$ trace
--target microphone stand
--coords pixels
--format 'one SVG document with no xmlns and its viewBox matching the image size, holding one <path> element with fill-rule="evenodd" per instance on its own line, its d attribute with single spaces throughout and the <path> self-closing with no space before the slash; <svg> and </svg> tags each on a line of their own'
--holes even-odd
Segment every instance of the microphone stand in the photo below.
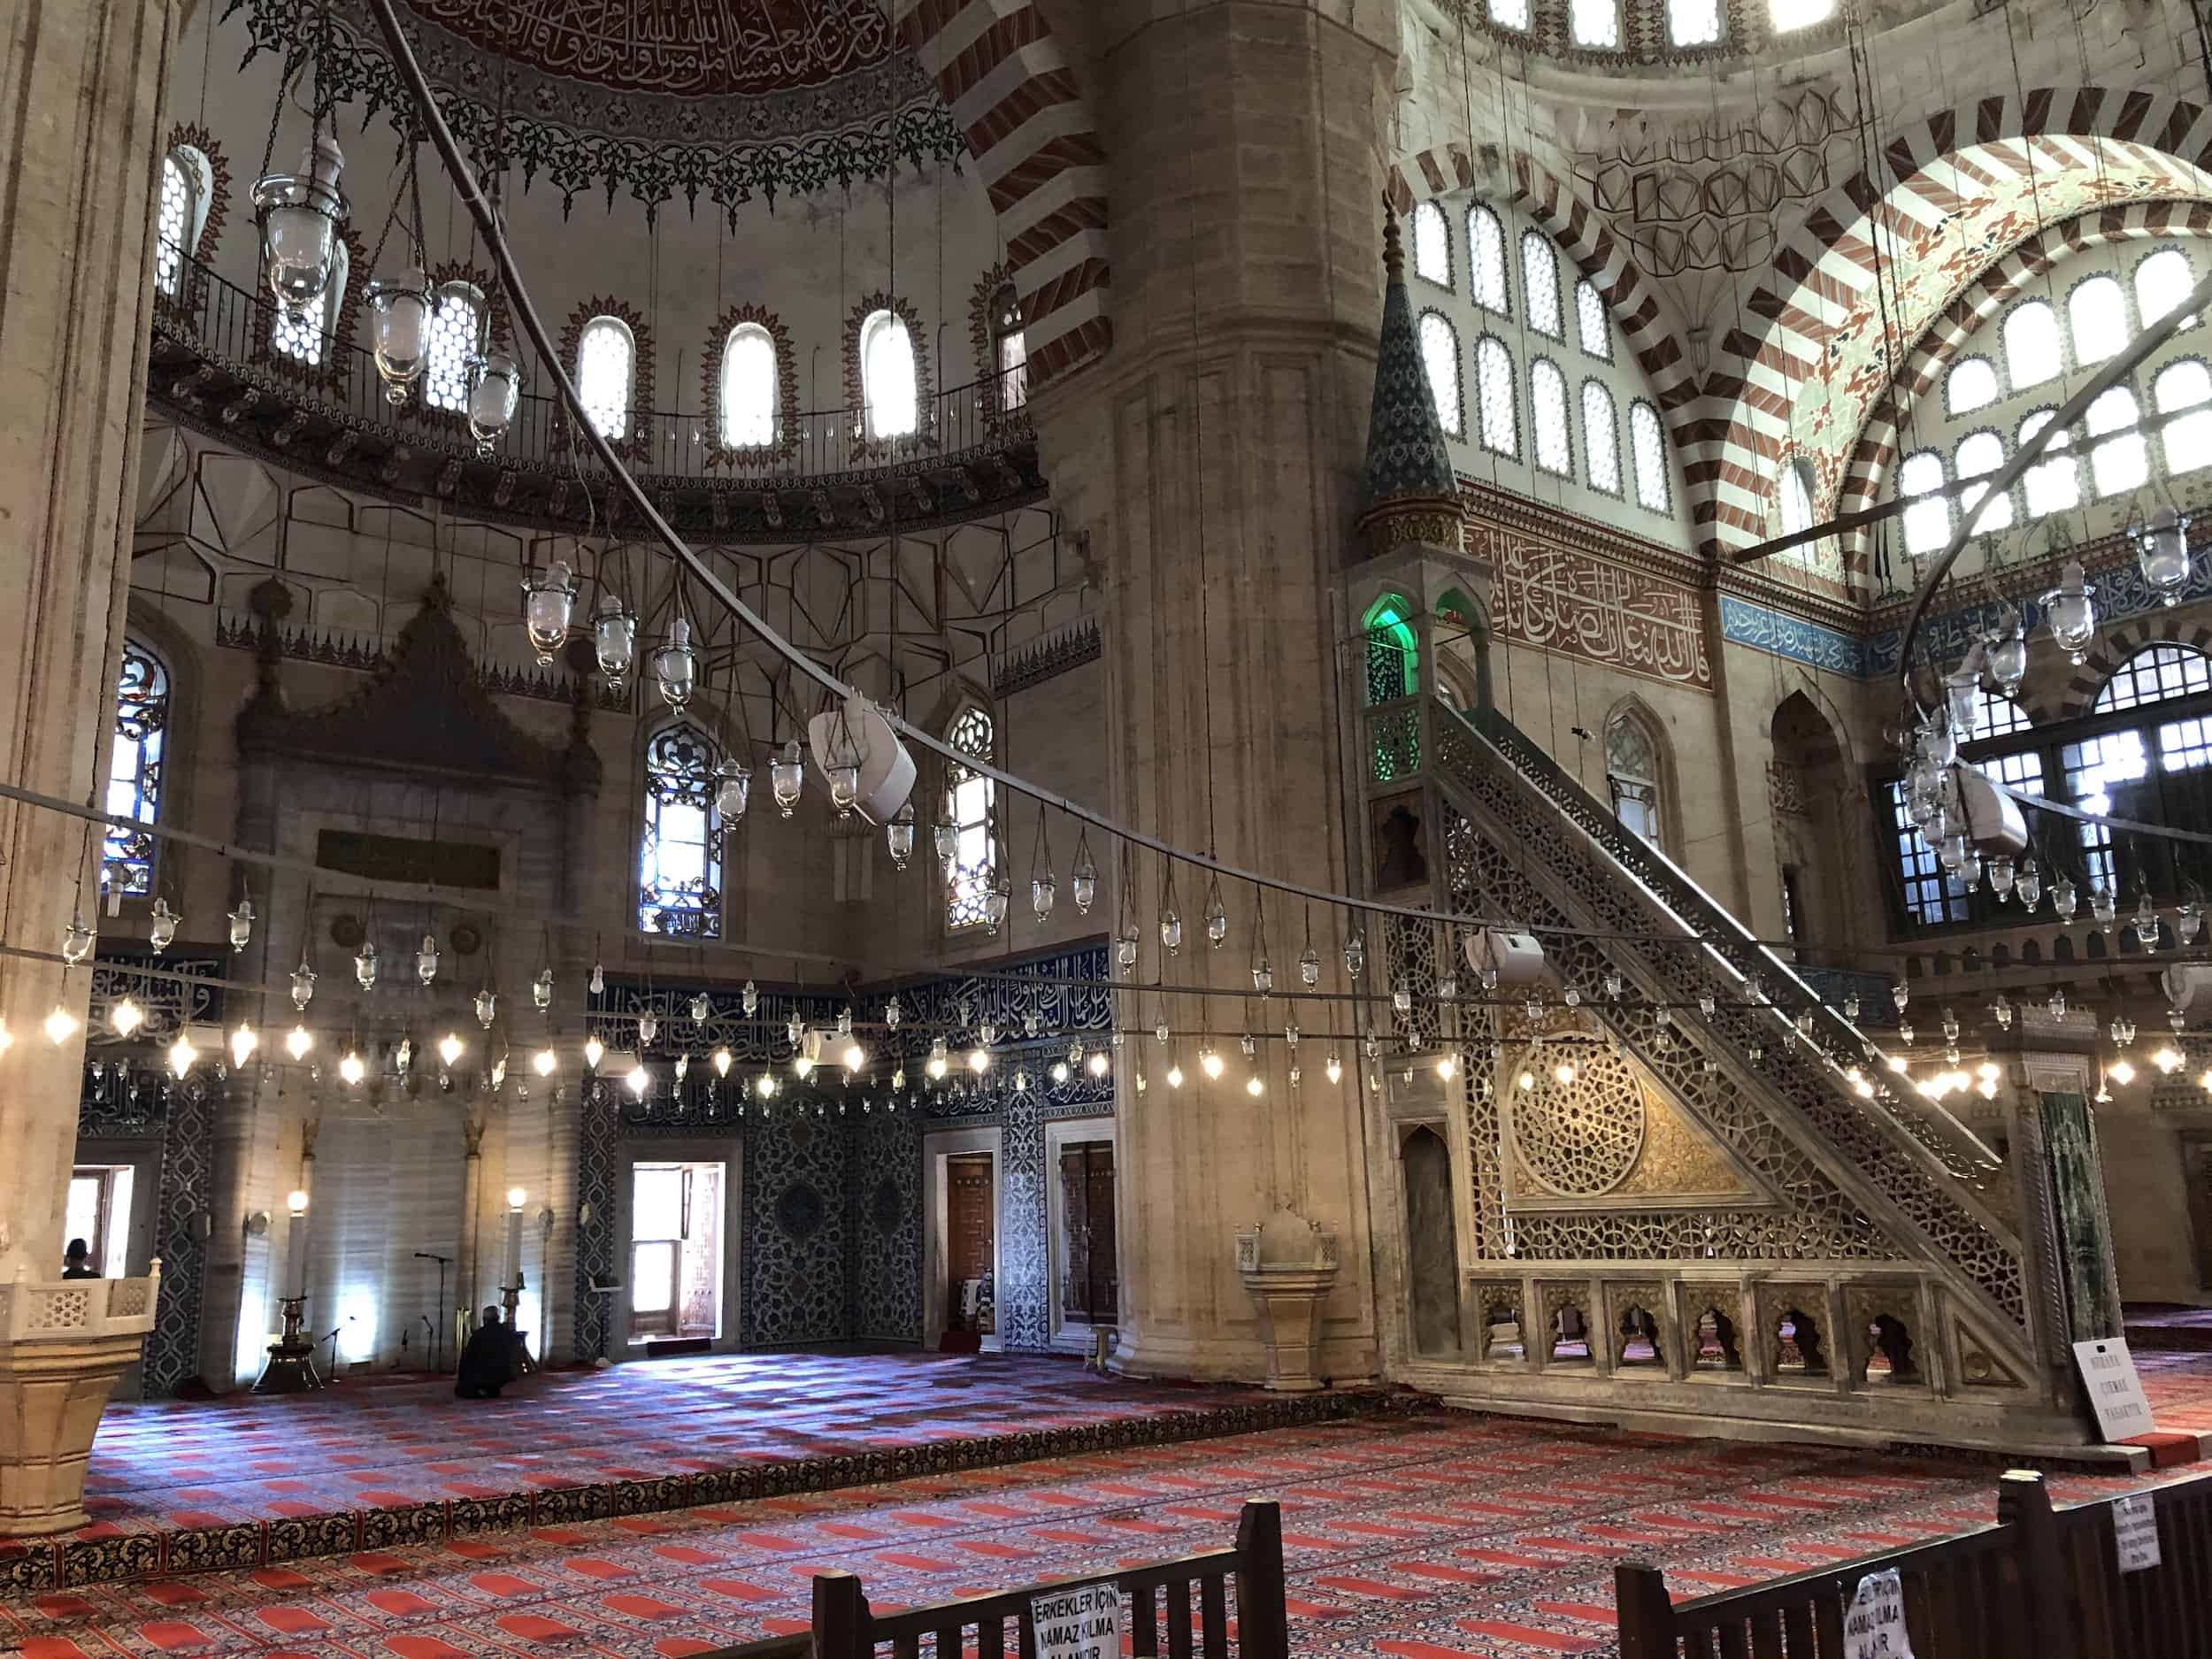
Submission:
<svg viewBox="0 0 2212 1659">
<path fill-rule="evenodd" d="M 332 1384 L 338 1380 L 337 1366 L 335 1352 L 337 1340 L 342 1327 L 335 1327 L 319 1340 L 329 1342 L 330 1348 L 328 1379 Z"/>
<path fill-rule="evenodd" d="M 438 1254 L 419 1250 L 413 1253 L 417 1259 L 431 1259 L 438 1263 L 439 1283 L 437 1299 L 437 1323 L 432 1326 L 434 1356 L 431 1368 L 434 1372 L 443 1373 L 443 1322 L 446 1311 L 446 1270 L 452 1259 Z"/>
</svg>

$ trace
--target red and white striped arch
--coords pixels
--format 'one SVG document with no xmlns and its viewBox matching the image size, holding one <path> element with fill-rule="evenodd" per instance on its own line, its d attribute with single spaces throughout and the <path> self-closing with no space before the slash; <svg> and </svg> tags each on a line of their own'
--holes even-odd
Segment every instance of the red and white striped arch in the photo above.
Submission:
<svg viewBox="0 0 2212 1659">
<path fill-rule="evenodd" d="M 1742 300 L 1738 313 L 1753 321 L 1717 341 L 1686 460 L 1691 512 L 1710 546 L 1723 553 L 1763 541 L 1777 520 L 1776 481 L 1786 457 L 1811 462 L 1822 509 L 1853 488 L 1845 465 L 1874 411 L 1922 334 L 1949 311 L 1993 265 L 2045 227 L 2091 209 L 2120 210 L 2147 202 L 2212 198 L 2212 111 L 2159 92 L 2068 87 L 1978 100 L 1915 122 L 1884 146 L 1879 165 L 1834 188 L 1808 212 Z M 1816 380 L 1833 400 L 1817 434 L 1793 431 L 1798 392 Z M 1900 273 L 1916 278 L 1932 269 L 1944 280 L 1923 283 L 1913 304 L 1899 309 Z M 1867 360 L 1839 372 L 1839 357 L 1855 349 Z"/>
<path fill-rule="evenodd" d="M 1595 211 L 1541 162 L 1525 150 L 1484 146 L 1473 161 L 1464 148 L 1455 144 L 1415 152 L 1391 165 L 1386 184 L 1392 204 L 1402 215 L 1419 201 L 1461 190 L 1480 195 L 1492 188 L 1488 180 L 1507 180 L 1502 196 L 1547 233 L 1605 298 L 1624 336 L 1648 379 L 1654 396 L 1671 426 L 1697 396 L 1694 372 L 1683 349 L 1684 333 L 1663 310 L 1657 292 L 1634 264 L 1626 243 L 1615 237 Z"/>
<path fill-rule="evenodd" d="M 1033 0 L 891 0 L 900 37 L 934 79 L 964 136 L 995 211 L 1021 305 L 1031 385 L 1061 379 L 1104 354 L 1110 342 L 1107 195 L 1103 151 L 1089 107 L 1063 49 Z"/>
</svg>

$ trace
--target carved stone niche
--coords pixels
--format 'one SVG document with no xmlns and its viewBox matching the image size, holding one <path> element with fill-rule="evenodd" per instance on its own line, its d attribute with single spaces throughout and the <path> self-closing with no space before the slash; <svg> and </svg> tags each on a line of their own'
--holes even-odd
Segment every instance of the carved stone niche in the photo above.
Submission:
<svg viewBox="0 0 2212 1659">
<path fill-rule="evenodd" d="M 1850 1386 L 1855 1389 L 1935 1386 L 1939 1352 L 1934 1326 L 1917 1281 L 1847 1284 L 1844 1294 Z"/>
<path fill-rule="evenodd" d="M 1612 1371 L 1617 1374 L 1649 1374 L 1654 1379 L 1674 1377 L 1678 1371 L 1670 1295 L 1664 1285 L 1657 1282 L 1609 1283 L 1603 1287 L 1606 1320 L 1603 1333 Z"/>
<path fill-rule="evenodd" d="M 1517 1280 L 1486 1280 L 1474 1282 L 1469 1289 L 1469 1303 L 1472 1310 L 1476 1362 L 1487 1364 L 1526 1365 L 1532 1359 L 1525 1333 L 1523 1286 Z"/>
<path fill-rule="evenodd" d="M 1766 1281 L 1755 1288 L 1756 1326 L 1753 1333 L 1761 1381 L 1785 1386 L 1805 1386 L 1832 1391 L 1844 1363 L 1839 1346 L 1835 1302 L 1828 1285 L 1816 1281 Z"/>
<path fill-rule="evenodd" d="M 1745 1354 L 1753 1333 L 1747 1326 L 1747 1310 L 1742 1286 L 1734 1280 L 1689 1279 L 1675 1285 L 1675 1304 L 1684 1378 L 1690 1380 L 1740 1383 L 1750 1380 Z"/>
<path fill-rule="evenodd" d="M 1595 1303 L 1588 1281 L 1546 1282 L 1539 1286 L 1542 1317 L 1540 1328 L 1530 1335 L 1541 1364 L 1548 1369 L 1604 1369 L 1609 1351 L 1602 1333 L 1595 1328 L 1594 1316 Z"/>
</svg>

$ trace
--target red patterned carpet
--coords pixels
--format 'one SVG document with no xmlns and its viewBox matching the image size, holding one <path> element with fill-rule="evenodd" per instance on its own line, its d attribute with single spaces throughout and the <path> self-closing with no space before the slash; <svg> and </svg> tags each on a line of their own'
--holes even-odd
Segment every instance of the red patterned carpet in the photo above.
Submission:
<svg viewBox="0 0 2212 1659">
<path fill-rule="evenodd" d="M 1377 1659 L 1514 1659 L 1612 1649 L 1611 1565 L 1626 1555 L 1657 1558 L 1678 1596 L 1753 1581 L 1958 1530 L 1992 1515 L 1995 1468 L 1802 1447 L 1693 1442 L 1444 1413 L 1287 1429 L 1194 1444 L 1139 1448 L 849 1490 L 468 1538 L 243 1571 L 100 1586 L 0 1604 L 0 1635 L 27 1659 L 238 1655 L 308 1659 L 432 1659 L 580 1651 L 617 1659 L 671 1659 L 803 1624 L 814 1571 L 833 1566 L 859 1572 L 879 1606 L 910 1604 L 1216 1547 L 1233 1534 L 1241 1499 L 1273 1496 L 1284 1505 L 1294 1652 Z M 2062 1496 L 2102 1496 L 2124 1482 L 2062 1478 Z"/>
<path fill-rule="evenodd" d="M 312 1395 L 118 1406 L 102 1421 L 88 1484 L 88 1508 L 97 1524 L 131 1531 L 212 1525 L 509 1494 L 1140 1418 L 1277 1398 L 1256 1391 L 1123 1381 L 1056 1359 L 977 1359 L 917 1353 L 751 1355 L 658 1361 L 610 1369 L 549 1373 L 494 1402 L 457 1402 L 449 1380 L 347 1383 Z"/>
</svg>

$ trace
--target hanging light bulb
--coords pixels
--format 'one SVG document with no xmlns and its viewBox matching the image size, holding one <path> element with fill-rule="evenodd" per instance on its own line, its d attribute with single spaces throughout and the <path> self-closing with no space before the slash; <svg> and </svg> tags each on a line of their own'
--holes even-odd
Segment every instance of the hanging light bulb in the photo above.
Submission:
<svg viewBox="0 0 2212 1659">
<path fill-rule="evenodd" d="M 730 833 L 743 818 L 749 802 L 750 768 L 733 757 L 723 759 L 717 770 L 716 808 L 724 833 Z"/>
<path fill-rule="evenodd" d="M 84 921 L 81 913 L 73 913 L 72 920 L 65 933 L 61 951 L 65 963 L 73 966 L 82 963 L 91 951 L 95 941 L 93 931 Z"/>
<path fill-rule="evenodd" d="M 866 1064 L 866 1050 L 856 1041 L 848 1041 L 841 1051 L 839 1061 L 849 1074 L 856 1073 Z"/>
<path fill-rule="evenodd" d="M 967 1058 L 967 1064 L 972 1072 L 979 1075 L 987 1071 L 991 1063 L 991 1056 L 986 1048 L 978 1047 L 971 1049 Z"/>
<path fill-rule="evenodd" d="M 749 978 L 741 989 L 741 1010 L 745 1017 L 751 1018 L 758 1011 L 759 995 L 756 984 Z"/>
<path fill-rule="evenodd" d="M 1183 937 L 1183 924 L 1179 914 L 1171 902 L 1164 908 L 1161 914 L 1159 927 L 1163 946 L 1171 956 L 1179 952 Z"/>
<path fill-rule="evenodd" d="M 1103 1049 L 1092 1052 L 1087 1063 L 1087 1068 L 1093 1078 L 1103 1079 L 1108 1074 L 1111 1065 L 1109 1057 Z"/>
<path fill-rule="evenodd" d="M 634 1097 L 641 1100 L 651 1087 L 651 1074 L 642 1064 L 634 1065 L 624 1080 Z"/>
<path fill-rule="evenodd" d="M 941 1035 L 933 1039 L 925 1068 L 927 1076 L 933 1080 L 941 1080 L 946 1076 L 949 1063 L 947 1040 Z"/>
<path fill-rule="evenodd" d="M 1311 989 L 1317 986 L 1320 975 L 1321 961 L 1317 951 L 1309 944 L 1302 951 L 1299 959 L 1299 972 L 1302 984 L 1305 988 Z"/>
<path fill-rule="evenodd" d="M 231 948 L 234 950 L 243 949 L 250 941 L 254 914 L 250 897 L 242 896 L 238 905 L 228 916 L 228 938 Z"/>
<path fill-rule="evenodd" d="M 180 1033 L 167 1050 L 167 1063 L 173 1075 L 180 1081 L 187 1077 L 198 1056 L 197 1051 L 187 1036 Z"/>
<path fill-rule="evenodd" d="M 1604 976 L 1602 983 L 1604 994 L 1607 999 L 1617 1002 L 1622 999 L 1624 990 L 1624 980 L 1618 970 L 1609 970 Z"/>
<path fill-rule="evenodd" d="M 450 1031 L 439 1041 L 438 1049 L 442 1063 L 449 1069 L 457 1064 L 464 1049 L 464 1044 L 455 1033 Z"/>
<path fill-rule="evenodd" d="M 1456 1073 L 1456 1061 L 1453 1055 L 1447 1053 L 1440 1056 L 1435 1063 L 1435 1072 L 1440 1079 L 1449 1082 Z"/>
<path fill-rule="evenodd" d="M 557 1064 L 557 1057 L 554 1049 L 549 1045 L 541 1048 L 533 1057 L 533 1068 L 541 1078 L 549 1078 L 553 1072 Z"/>
<path fill-rule="evenodd" d="M 691 1022 L 695 1025 L 703 1025 L 711 1015 L 711 1000 L 705 992 L 697 992 L 690 998 L 687 1006 L 687 1010 Z"/>
<path fill-rule="evenodd" d="M 593 641 L 597 662 L 611 693 L 619 694 L 634 664 L 637 618 L 612 591 L 603 591 L 593 617 Z"/>
<path fill-rule="evenodd" d="M 770 767 L 772 792 L 781 817 L 789 819 L 801 796 L 803 784 L 803 768 L 800 741 L 794 737 L 772 759 Z"/>
<path fill-rule="evenodd" d="M 2008 1000 L 2000 992 L 1992 1006 L 1991 1012 L 2001 1030 L 2010 1030 L 2013 1021 L 2015 1010 Z"/>
<path fill-rule="evenodd" d="M 345 161 L 334 134 L 319 130 L 319 123 L 296 173 L 273 173 L 257 180 L 250 193 L 261 236 L 264 268 L 270 290 L 288 319 L 308 321 L 321 301 L 334 275 L 340 222 L 347 216 L 348 205 L 340 186 Z"/>
<path fill-rule="evenodd" d="M 718 1078 L 726 1078 L 733 1064 L 733 1056 L 726 1046 L 718 1047 L 710 1058 Z"/>
<path fill-rule="evenodd" d="M 588 981 L 588 989 L 594 996 L 603 995 L 605 989 L 605 983 L 603 969 L 601 964 L 595 961 L 592 968 Z"/>
<path fill-rule="evenodd" d="M 1200 1060 L 1201 1068 L 1210 1080 L 1217 1079 L 1221 1076 L 1225 1064 L 1217 1053 L 1209 1044 L 1202 1048 Z"/>
<path fill-rule="evenodd" d="M 157 953 L 165 949 L 173 941 L 180 918 L 170 908 L 165 897 L 157 896 L 153 905 L 149 927 L 149 942 Z"/>
<path fill-rule="evenodd" d="M 2093 879 L 2090 898 L 2091 913 L 2100 928 L 2109 935 L 2116 931 L 2116 896 L 2101 878 Z"/>
<path fill-rule="evenodd" d="M 2049 624 L 2055 640 L 2070 653 L 2070 661 L 2077 666 L 2085 662 L 2088 647 L 2094 635 L 2098 620 L 2093 600 L 2095 587 L 2085 581 L 2084 566 L 2078 559 L 2069 559 L 2062 567 L 2060 585 L 2040 595 L 2038 604 Z"/>
<path fill-rule="evenodd" d="M 1032 887 L 1033 910 L 1036 920 L 1041 924 L 1046 921 L 1053 912 L 1056 901 L 1056 880 L 1048 867 L 1042 875 L 1033 879 Z"/>
<path fill-rule="evenodd" d="M 488 986 L 479 991 L 473 1001 L 474 1010 L 481 1026 L 488 1031 L 492 1025 L 495 1016 L 496 1000 L 495 993 Z"/>
<path fill-rule="evenodd" d="M 976 1031 L 979 1041 L 986 1047 L 995 1044 L 999 1035 L 999 1029 L 992 1019 L 987 1017 L 977 1023 Z"/>
<path fill-rule="evenodd" d="M 364 990 L 373 989 L 379 972 L 379 956 L 373 940 L 365 939 L 354 958 L 357 982 Z M 295 974 L 296 993 L 298 976 Z"/>
<path fill-rule="evenodd" d="M 291 1032 L 287 1034 L 285 1046 L 288 1053 L 295 1062 L 302 1060 L 313 1047 L 313 1036 L 302 1024 L 296 1024 Z"/>
<path fill-rule="evenodd" d="M 1392 994 L 1392 1005 L 1394 1012 L 1402 1016 L 1409 1014 L 1411 1010 L 1412 999 L 1409 988 L 1403 986 L 1394 987 Z"/>
<path fill-rule="evenodd" d="M 229 1047 L 234 1066 L 242 1069 L 258 1046 L 258 1037 L 250 1025 L 242 1021 L 232 1033 L 229 1041 Z"/>
<path fill-rule="evenodd" d="M 1248 1094 L 1255 1098 L 1260 1097 L 1263 1093 L 1263 1085 L 1262 1078 L 1256 1072 L 1248 1077 L 1245 1087 Z"/>
<path fill-rule="evenodd" d="M 650 1044 L 657 1040 L 659 1025 L 657 1012 L 649 1005 L 641 1010 L 637 1020 L 638 1037 L 641 1044 Z"/>
<path fill-rule="evenodd" d="M 2022 864 L 2016 880 L 2016 891 L 2023 906 L 2032 912 L 2039 904 L 2043 894 L 2042 878 L 2038 864 L 2032 859 Z"/>
<path fill-rule="evenodd" d="M 902 1021 L 903 1010 L 895 992 L 887 999 L 883 1010 L 883 1021 L 887 1030 L 895 1031 Z"/>
<path fill-rule="evenodd" d="M 2047 1006 L 2051 1018 L 2055 1020 L 2064 1019 L 2067 1010 L 2067 1001 L 2062 987 L 2053 990 L 2047 1002 Z"/>
<path fill-rule="evenodd" d="M 795 1009 L 786 1022 L 786 1035 L 788 1044 L 795 1048 L 802 1046 L 806 1033 L 805 1025 Z"/>
<path fill-rule="evenodd" d="M 1118 934 L 1116 943 L 1116 959 L 1118 971 L 1125 973 L 1136 965 L 1140 942 L 1138 932 L 1133 922 L 1129 922 Z"/>
<path fill-rule="evenodd" d="M 1071 892 L 1079 915 L 1087 915 L 1095 900 L 1098 883 L 1098 870 L 1087 844 L 1087 829 L 1079 837 L 1071 872 Z"/>
<path fill-rule="evenodd" d="M 489 456 L 496 442 L 506 434 L 515 416 L 520 392 L 521 371 L 515 358 L 505 351 L 493 351 L 481 357 L 474 367 L 467 401 L 467 420 L 480 456 Z"/>
<path fill-rule="evenodd" d="M 525 573 L 521 581 L 526 635 L 537 653 L 540 666 L 550 666 L 567 635 L 576 593 L 576 581 L 566 561 L 556 559 L 541 572 L 534 568 Z"/>
<path fill-rule="evenodd" d="M 2136 1075 L 2132 1064 L 2124 1058 L 2114 1062 L 2108 1071 L 2108 1075 L 2111 1080 L 2125 1086 L 2132 1083 Z"/>
<path fill-rule="evenodd" d="M 78 1021 L 58 1002 L 43 1023 L 43 1028 L 51 1044 L 58 1048 L 78 1029 Z"/>
<path fill-rule="evenodd" d="M 1164 1008 L 1156 1024 L 1153 1033 L 1156 1042 L 1164 1045 L 1169 1041 L 1170 1030 Z"/>
<path fill-rule="evenodd" d="M 1345 936 L 1343 949 L 1343 958 L 1348 977 L 1355 980 L 1363 977 L 1365 962 L 1365 940 L 1356 919 Z"/>
<path fill-rule="evenodd" d="M 2180 1069 L 2185 1061 L 2183 1054 L 2170 1046 L 2162 1046 L 2151 1056 L 2153 1064 L 2162 1074 L 2170 1076 Z"/>
<path fill-rule="evenodd" d="M 416 970 L 420 983 L 426 987 L 434 982 L 439 966 L 439 954 L 434 935 L 426 931 L 416 958 Z"/>
<path fill-rule="evenodd" d="M 987 934 L 995 936 L 1004 924 L 1010 903 L 1010 893 L 1005 874 L 1002 873 L 994 879 L 983 895 L 983 917 Z"/>
<path fill-rule="evenodd" d="M 1847 992 L 1842 1006 L 1842 1012 L 1847 1020 L 1855 1024 L 1860 1017 L 1861 1004 L 1856 990 Z"/>
<path fill-rule="evenodd" d="M 680 713 L 690 703 L 695 686 L 697 655 L 691 644 L 691 628 L 688 620 L 680 616 L 672 620 L 668 641 L 653 653 L 652 668 L 662 695 L 671 709 Z"/>
<path fill-rule="evenodd" d="M 2075 884 L 2066 876 L 2062 873 L 2051 887 L 2051 897 L 2054 912 L 2063 922 L 2070 921 L 2076 913 L 2078 903 L 2078 895 Z"/>
<path fill-rule="evenodd" d="M 1251 975 L 1256 992 L 1262 996 L 1269 995 L 1271 992 L 1273 984 L 1273 975 L 1271 964 L 1265 956 L 1262 955 L 1254 961 L 1251 966 Z"/>
<path fill-rule="evenodd" d="M 1228 921 L 1217 873 L 1210 881 L 1209 898 L 1204 915 L 1205 929 L 1210 946 L 1217 949 L 1225 942 L 1228 930 Z"/>
<path fill-rule="evenodd" d="M 916 831 L 916 817 L 910 799 L 902 804 L 887 823 L 886 831 L 887 848 L 895 870 L 902 872 L 907 868 L 914 851 Z"/>
<path fill-rule="evenodd" d="M 1984 636 L 1987 668 L 2001 692 L 2009 698 L 2016 695 L 2026 672 L 2029 654 L 2019 610 L 2007 603 L 1999 609 L 1995 627 Z"/>
<path fill-rule="evenodd" d="M 2185 949 L 2194 947 L 2203 923 L 2203 907 L 2194 900 L 2185 901 L 2177 907 L 2175 920 L 2175 930 L 2178 945 Z"/>
<path fill-rule="evenodd" d="M 2016 883 L 2016 873 L 2014 858 L 2008 854 L 1999 854 L 1989 860 L 1987 872 L 1990 888 L 2001 903 L 2008 901 Z"/>
<path fill-rule="evenodd" d="M 2177 604 L 2194 572 L 2185 534 L 2191 517 L 2163 504 L 2151 513 L 2147 521 L 2129 526 L 2128 534 L 2136 548 L 2139 567 L 2145 581 L 2168 608 Z"/>
<path fill-rule="evenodd" d="M 118 1036 L 127 1040 L 143 1023 L 143 1010 L 127 995 L 111 1007 L 109 1017 L 110 1024 Z"/>
<path fill-rule="evenodd" d="M 538 1011 L 542 1012 L 549 1010 L 553 1001 L 554 976 L 549 965 L 543 968 L 533 981 L 532 989 L 533 1002 Z"/>
<path fill-rule="evenodd" d="M 373 361 L 384 385 L 386 401 L 396 408 L 405 404 L 409 388 L 419 377 L 426 363 L 431 331 L 433 303 L 429 277 L 418 266 L 409 265 L 392 276 L 373 276 L 363 286 L 363 298 L 369 312 Z"/>
<path fill-rule="evenodd" d="M 359 1086 L 365 1075 L 365 1066 L 358 1053 L 349 1048 L 339 1062 L 339 1072 L 342 1080 L 349 1086 Z"/>
<path fill-rule="evenodd" d="M 588 1035 L 583 1049 L 588 1066 L 595 1071 L 605 1052 L 604 1046 L 595 1032 Z"/>
<path fill-rule="evenodd" d="M 2137 910 L 2131 920 L 2132 930 L 2140 947 L 2146 950 L 2156 950 L 2160 946 L 2162 932 L 2161 918 L 2147 887 L 2141 895 Z"/>
<path fill-rule="evenodd" d="M 1333 1050 L 1325 1065 L 1325 1072 L 1333 1086 L 1340 1083 L 1343 1070 L 1341 1063 L 1337 1054 Z"/>
</svg>

